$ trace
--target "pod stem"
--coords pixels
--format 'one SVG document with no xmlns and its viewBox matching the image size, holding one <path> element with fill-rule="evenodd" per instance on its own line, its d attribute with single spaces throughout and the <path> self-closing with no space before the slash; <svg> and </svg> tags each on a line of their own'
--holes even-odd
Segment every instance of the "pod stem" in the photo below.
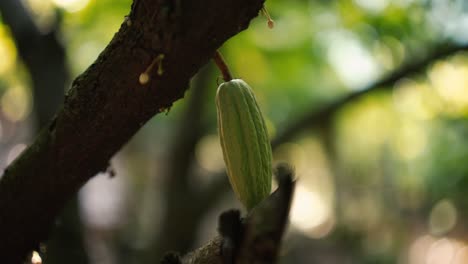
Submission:
<svg viewBox="0 0 468 264">
<path fill-rule="evenodd" d="M 223 58 L 221 54 L 218 50 L 216 50 L 214 55 L 213 58 L 214 61 L 219 70 L 221 71 L 224 81 L 227 82 L 232 80 L 232 76 L 228 67 Z"/>
</svg>

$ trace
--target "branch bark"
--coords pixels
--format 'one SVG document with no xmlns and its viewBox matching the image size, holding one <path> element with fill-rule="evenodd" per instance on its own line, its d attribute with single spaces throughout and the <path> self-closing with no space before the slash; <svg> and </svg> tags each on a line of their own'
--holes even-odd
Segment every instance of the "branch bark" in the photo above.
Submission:
<svg viewBox="0 0 468 264">
<path fill-rule="evenodd" d="M 197 1 L 135 0 L 129 16 L 111 42 L 92 65 L 74 81 L 72 87 L 66 96 L 64 105 L 47 128 L 43 129 L 34 142 L 6 170 L 0 181 L 0 257 L 4 263 L 18 263 L 46 237 L 55 217 L 64 205 L 83 184 L 98 172 L 106 169 L 109 160 L 137 131 L 150 118 L 170 107 L 174 101 L 181 98 L 187 88 L 189 80 L 226 40 L 247 27 L 251 19 L 257 15 L 263 4 L 263 0 L 205 0 L 202 5 Z M 154 68 L 149 74 L 151 78 L 147 84 L 141 85 L 138 81 L 140 76 L 159 54 L 165 54 L 162 64 L 164 72 L 160 77 Z"/>
</svg>

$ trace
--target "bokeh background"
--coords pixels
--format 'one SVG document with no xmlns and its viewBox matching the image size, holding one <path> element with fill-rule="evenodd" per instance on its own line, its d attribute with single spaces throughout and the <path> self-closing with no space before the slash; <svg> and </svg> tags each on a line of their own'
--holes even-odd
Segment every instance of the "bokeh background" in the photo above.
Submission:
<svg viewBox="0 0 468 264">
<path fill-rule="evenodd" d="M 462 0 L 267 0 L 267 7 L 276 23 L 272 31 L 266 25 L 266 18 L 260 16 L 252 22 L 250 28 L 228 41 L 221 50 L 234 75 L 247 81 L 254 89 L 266 119 L 273 144 L 275 162 L 286 161 L 295 166 L 298 182 L 291 213 L 289 229 L 284 240 L 281 263 L 345 263 L 456 264 L 468 263 L 468 227 L 466 222 L 468 203 L 468 53 L 468 2 Z M 154 263 L 168 250 L 188 251 L 201 245 L 216 235 L 217 217 L 223 210 L 240 207 L 228 185 L 216 130 L 216 112 L 214 100 L 219 72 L 211 63 L 198 73 L 184 99 L 177 102 L 166 115 L 158 115 L 145 125 L 112 160 L 113 172 L 101 173 L 92 179 L 68 205 L 56 222 L 50 240 L 41 247 L 40 255 L 45 263 Z M 45 125 L 62 102 L 64 92 L 70 87 L 71 81 L 93 62 L 119 28 L 130 8 L 131 0 L 0 0 L 0 165 L 3 170 L 32 141 L 39 128 Z"/>
</svg>

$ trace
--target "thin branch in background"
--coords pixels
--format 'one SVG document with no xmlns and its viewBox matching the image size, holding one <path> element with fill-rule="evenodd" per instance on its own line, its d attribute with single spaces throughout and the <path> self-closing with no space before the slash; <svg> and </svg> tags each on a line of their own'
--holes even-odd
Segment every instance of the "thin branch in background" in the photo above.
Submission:
<svg viewBox="0 0 468 264">
<path fill-rule="evenodd" d="M 69 79 L 69 75 L 66 63 L 66 56 L 64 47 L 58 40 L 57 35 L 57 31 L 59 27 L 57 20 L 47 33 L 42 33 L 37 27 L 28 11 L 25 7 L 23 1 L 13 0 L 2 0 L 0 3 L 0 12 L 4 23 L 9 26 L 13 38 L 21 58 L 25 64 L 31 76 L 33 92 L 33 106 L 36 116 L 38 129 L 46 125 L 58 109 L 63 100 L 65 86 Z"/>
<path fill-rule="evenodd" d="M 184 252 L 188 250 L 193 244 L 198 229 L 198 225 L 206 211 L 212 207 L 199 207 L 200 200 L 197 195 L 195 188 L 189 184 L 192 164 L 195 156 L 195 148 L 201 137 L 205 134 L 205 130 L 202 124 L 205 99 L 213 83 L 212 73 L 214 68 L 209 64 L 198 73 L 193 82 L 191 93 L 183 113 L 182 119 L 178 121 L 179 126 L 176 129 L 175 134 L 168 148 L 167 174 L 165 176 L 166 186 L 164 189 L 164 206 L 165 210 L 163 219 L 159 228 L 159 234 L 152 245 L 148 248 L 149 253 L 148 262 L 158 259 L 168 250 L 178 250 Z"/>
<path fill-rule="evenodd" d="M 329 119 L 345 105 L 379 89 L 393 89 L 396 82 L 403 78 L 420 72 L 424 70 L 434 62 L 454 54 L 461 51 L 468 50 L 468 44 L 462 45 L 455 45 L 446 43 L 432 48 L 433 52 L 427 55 L 426 57 L 401 67 L 390 73 L 381 79 L 367 86 L 363 87 L 356 92 L 347 95 L 330 104 L 325 106 L 320 110 L 310 110 L 301 118 L 286 127 L 286 129 L 280 132 L 272 142 L 273 148 L 291 139 L 305 129 L 324 123 Z"/>
<path fill-rule="evenodd" d="M 48 123 L 62 102 L 66 83 L 70 77 L 66 66 L 65 49 L 59 41 L 56 34 L 61 22 L 57 19 L 48 33 L 42 33 L 37 27 L 33 20 L 31 15 L 24 5 L 24 2 L 15 0 L 1 0 L 0 5 L 0 11 L 4 23 L 9 27 L 20 57 L 24 63 L 31 77 L 33 93 L 33 112 L 36 123 L 32 130 L 37 131 Z M 88 263 L 88 257 L 84 248 L 82 225 L 78 210 L 78 200 L 75 196 L 58 217 L 57 221 L 46 244 L 46 251 L 41 253 L 43 259 L 47 264 L 62 263 Z"/>
</svg>

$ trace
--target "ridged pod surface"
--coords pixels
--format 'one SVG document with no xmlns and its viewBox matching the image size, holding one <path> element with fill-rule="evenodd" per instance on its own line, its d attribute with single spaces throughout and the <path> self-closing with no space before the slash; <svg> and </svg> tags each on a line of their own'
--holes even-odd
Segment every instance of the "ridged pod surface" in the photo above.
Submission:
<svg viewBox="0 0 468 264">
<path fill-rule="evenodd" d="M 258 105 L 253 92 L 249 85 L 241 79 L 235 79 L 221 84 L 218 88 L 216 96 L 216 102 L 218 117 L 218 130 L 225 163 L 231 185 L 239 200 L 250 210 L 269 195 L 271 189 L 272 173 L 272 154 L 271 147 L 264 119 Z"/>
</svg>

